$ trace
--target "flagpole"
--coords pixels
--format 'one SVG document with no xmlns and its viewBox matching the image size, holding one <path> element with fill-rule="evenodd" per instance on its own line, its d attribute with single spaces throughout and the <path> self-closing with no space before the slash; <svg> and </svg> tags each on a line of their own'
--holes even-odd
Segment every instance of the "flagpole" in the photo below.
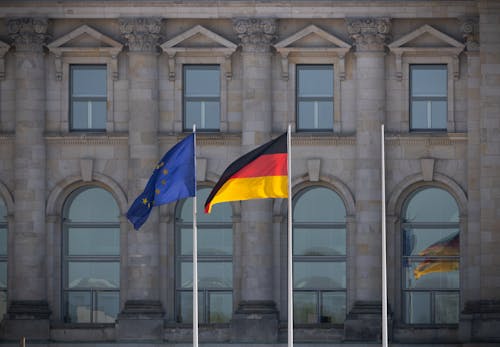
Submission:
<svg viewBox="0 0 500 347">
<path fill-rule="evenodd" d="M 381 182 L 382 218 L 382 347 L 388 347 L 388 322 L 387 311 L 388 307 L 387 298 L 387 264 L 386 259 L 387 255 L 386 244 L 386 208 L 385 185 L 385 145 L 384 130 L 384 126 L 382 123 L 381 128 Z"/>
<path fill-rule="evenodd" d="M 196 181 L 196 124 L 193 124 L 194 144 L 194 161 L 195 183 L 195 193 L 193 199 L 193 237 L 192 235 L 193 243 L 193 347 L 198 347 L 198 280 L 197 239 L 197 204 Z"/>
<path fill-rule="evenodd" d="M 288 347 L 293 347 L 293 284 L 292 241 L 292 205 L 291 172 L 291 126 L 289 123 L 287 131 L 287 167 L 288 185 L 288 238 L 287 236 L 288 244 L 288 250 L 287 255 L 288 265 L 288 311 Z"/>
</svg>

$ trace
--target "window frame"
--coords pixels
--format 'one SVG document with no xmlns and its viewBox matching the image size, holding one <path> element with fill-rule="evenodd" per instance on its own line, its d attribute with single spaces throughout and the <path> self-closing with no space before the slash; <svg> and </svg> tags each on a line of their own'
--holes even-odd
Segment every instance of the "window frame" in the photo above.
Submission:
<svg viewBox="0 0 500 347">
<path fill-rule="evenodd" d="M 6 250 L 5 254 L 0 254 L 0 263 L 5 263 L 6 271 L 6 285 L 4 288 L 0 287 L 0 292 L 4 293 L 5 297 L 5 302 L 6 308 L 5 306 L 6 312 L 0 312 L 0 322 L 2 321 L 7 310 L 7 306 L 9 298 L 8 294 L 9 292 L 9 283 L 10 285 L 9 277 L 9 273 L 10 273 L 9 269 L 11 262 L 9 262 L 9 244 L 10 244 L 9 240 L 10 236 L 9 229 L 8 215 L 0 216 L 0 229 L 5 229 L 6 233 L 5 238 L 6 246 Z M 7 203 L 3 200 L 0 194 L 0 204 L 4 206 L 7 213 Z"/>
<path fill-rule="evenodd" d="M 454 229 L 458 230 L 459 237 L 463 234 L 461 231 L 461 224 L 460 220 L 453 222 L 406 222 L 405 218 L 407 211 L 408 205 L 417 194 L 427 189 L 439 189 L 447 193 L 454 199 L 457 206 L 457 213 L 460 209 L 459 204 L 455 197 L 447 190 L 441 187 L 429 186 L 424 185 L 413 190 L 405 199 L 402 205 L 401 214 L 401 222 L 399 226 L 400 240 L 400 267 L 401 309 L 401 321 L 406 325 L 414 327 L 431 327 L 450 326 L 454 327 L 458 325 L 459 321 L 455 323 L 436 323 L 435 320 L 436 313 L 435 308 L 435 298 L 437 293 L 453 293 L 458 295 L 458 304 L 457 311 L 460 312 L 462 274 L 461 273 L 462 263 L 460 259 L 461 250 L 456 256 L 434 256 L 404 255 L 405 243 L 405 233 L 407 228 L 430 229 Z M 406 288 L 406 276 L 404 264 L 407 260 L 414 261 L 424 260 L 429 258 L 458 261 L 459 267 L 458 271 L 459 277 L 457 289 L 449 288 L 415 288 L 417 289 Z M 424 323 L 412 323 L 408 321 L 406 315 L 408 304 L 406 298 L 406 293 L 429 293 L 430 297 L 430 322 Z"/>
<path fill-rule="evenodd" d="M 333 132 L 335 129 L 334 123 L 335 125 L 335 92 L 336 88 L 335 83 L 335 69 L 333 64 L 295 64 L 295 71 L 296 80 L 295 87 L 295 116 L 296 132 Z M 326 96 L 304 97 L 299 96 L 299 87 L 300 83 L 299 78 L 299 69 L 310 70 L 320 70 L 320 68 L 330 68 L 332 76 L 332 95 L 327 97 Z M 299 111 L 299 103 L 302 101 L 313 101 L 316 103 L 322 101 L 330 101 L 332 105 L 332 128 L 299 128 L 299 120 L 300 116 Z"/>
<path fill-rule="evenodd" d="M 222 114 L 222 104 L 221 100 L 222 96 L 222 69 L 221 64 L 182 64 L 182 132 L 188 132 L 192 130 L 192 128 L 187 127 L 186 120 L 187 102 L 191 100 L 196 101 L 204 102 L 209 101 L 218 101 L 219 107 L 219 128 L 209 128 L 198 126 L 196 128 L 197 131 L 202 132 L 221 132 Z M 218 74 L 219 80 L 219 93 L 218 97 L 205 96 L 201 97 L 190 97 L 186 95 L 187 82 L 186 75 L 187 69 L 191 68 L 194 70 L 216 70 L 220 73 Z"/>
<path fill-rule="evenodd" d="M 106 114 L 104 119 L 106 125 L 108 116 L 108 88 L 108 77 L 109 72 L 106 64 L 69 64 L 69 110 L 69 132 L 106 132 L 106 126 L 105 124 L 105 128 L 74 128 L 73 125 L 74 120 L 73 107 L 73 101 L 87 101 L 89 102 L 98 101 L 102 102 L 103 100 L 106 104 Z M 73 84 L 74 78 L 73 71 L 77 69 L 88 70 L 96 69 L 97 70 L 105 70 L 106 74 L 106 96 L 99 96 L 79 97 L 73 95 Z"/>
<path fill-rule="evenodd" d="M 102 292 L 118 293 L 118 305 L 121 306 L 121 279 L 122 275 L 121 262 L 121 241 L 118 242 L 119 251 L 119 255 L 69 255 L 68 248 L 69 244 L 68 235 L 69 228 L 86 228 L 93 227 L 101 229 L 111 228 L 118 229 L 121 239 L 121 224 L 118 219 L 114 222 L 68 222 L 67 217 L 72 204 L 77 196 L 86 190 L 95 188 L 103 190 L 112 195 L 108 190 L 98 186 L 83 186 L 74 190 L 68 195 L 63 204 L 63 216 L 61 225 L 62 229 L 61 242 L 61 295 L 60 293 L 61 320 L 66 323 L 77 324 L 115 324 L 108 322 L 96 322 L 94 317 L 97 311 L 98 305 L 97 295 Z M 118 288 L 114 289 L 98 288 L 93 287 L 72 289 L 68 287 L 69 273 L 69 262 L 94 262 L 117 263 L 119 268 L 118 273 L 119 279 Z M 67 295 L 73 292 L 81 292 L 90 293 L 90 303 L 91 307 L 90 316 L 90 322 L 73 322 L 69 321 L 67 316 L 68 310 Z M 119 210 L 119 205 L 114 197 L 117 209 Z"/>
</svg>

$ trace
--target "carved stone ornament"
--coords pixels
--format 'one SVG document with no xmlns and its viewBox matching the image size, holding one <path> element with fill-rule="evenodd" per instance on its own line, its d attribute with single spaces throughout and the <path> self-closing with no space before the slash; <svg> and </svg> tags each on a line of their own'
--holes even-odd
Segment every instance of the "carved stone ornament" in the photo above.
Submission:
<svg viewBox="0 0 500 347">
<path fill-rule="evenodd" d="M 155 17 L 149 18 L 124 18 L 120 19 L 120 32 L 126 41 L 126 45 L 129 47 L 129 51 L 140 52 L 156 52 L 156 47 L 161 37 L 160 33 L 161 29 L 161 18 Z"/>
<path fill-rule="evenodd" d="M 275 19 L 271 18 L 240 18 L 233 21 L 233 27 L 241 41 L 244 52 L 266 52 L 270 51 L 270 46 L 277 36 L 277 24 Z"/>
<path fill-rule="evenodd" d="M 391 23 L 389 18 L 372 18 L 347 18 L 347 31 L 353 41 L 357 51 L 380 51 L 384 50 L 384 46 L 390 36 Z"/>
<path fill-rule="evenodd" d="M 460 19 L 462 23 L 461 30 L 467 50 L 468 51 L 479 51 L 479 17 L 468 17 Z"/>
<path fill-rule="evenodd" d="M 10 37 L 13 41 L 13 46 L 16 46 L 16 51 L 20 52 L 24 51 L 29 52 L 42 52 L 46 40 L 48 36 L 46 32 L 48 25 L 48 20 L 45 18 L 16 18 L 7 20 L 7 29 Z"/>
</svg>

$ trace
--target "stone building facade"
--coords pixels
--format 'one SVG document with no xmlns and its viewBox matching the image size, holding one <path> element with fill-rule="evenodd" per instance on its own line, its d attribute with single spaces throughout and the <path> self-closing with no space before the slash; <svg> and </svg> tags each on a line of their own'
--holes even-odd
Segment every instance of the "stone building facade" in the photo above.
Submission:
<svg viewBox="0 0 500 347">
<path fill-rule="evenodd" d="M 45 346 L 131 346 L 181 346 L 192 340 L 191 315 L 190 199 L 155 208 L 146 224 L 137 233 L 125 217 L 129 205 L 141 191 L 160 157 L 197 125 L 197 178 L 200 203 L 232 160 L 292 127 L 292 182 L 294 213 L 294 289 L 295 343 L 302 346 L 378 343 L 381 337 L 381 125 L 385 124 L 389 326 L 392 346 L 422 345 L 473 346 L 500 344 L 500 49 L 500 2 L 492 0 L 425 0 L 357 1 L 325 0 L 251 1 L 153 0 L 51 1 L 0 1 L 0 312 L 0 345 L 15 346 L 21 337 Z M 286 345 L 287 324 L 286 200 L 278 199 L 219 204 L 209 216 L 199 213 L 200 307 L 200 342 L 205 345 Z"/>
</svg>

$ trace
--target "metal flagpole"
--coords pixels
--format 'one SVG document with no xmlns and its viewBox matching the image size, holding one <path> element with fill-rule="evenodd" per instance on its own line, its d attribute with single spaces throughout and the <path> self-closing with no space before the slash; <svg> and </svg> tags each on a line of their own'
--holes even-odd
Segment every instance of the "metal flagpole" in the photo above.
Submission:
<svg viewBox="0 0 500 347">
<path fill-rule="evenodd" d="M 292 258 L 292 210 L 291 175 L 291 126 L 289 123 L 287 133 L 287 152 L 288 194 L 288 253 L 287 251 L 288 257 L 288 347 L 293 347 L 293 272 L 292 265 L 293 267 Z"/>
<path fill-rule="evenodd" d="M 386 208 L 385 185 L 385 151 L 384 126 L 382 123 L 381 128 L 381 182 L 382 218 L 382 347 L 388 347 L 388 333 L 387 310 L 388 306 L 387 299 L 387 263 L 386 259 L 387 255 L 386 244 Z"/>
<path fill-rule="evenodd" d="M 198 347 L 198 280 L 197 239 L 197 203 L 196 180 L 196 126 L 197 125 L 193 124 L 194 144 L 194 161 L 195 183 L 195 194 L 193 198 L 193 237 L 192 235 L 193 243 L 193 347 Z"/>
</svg>

